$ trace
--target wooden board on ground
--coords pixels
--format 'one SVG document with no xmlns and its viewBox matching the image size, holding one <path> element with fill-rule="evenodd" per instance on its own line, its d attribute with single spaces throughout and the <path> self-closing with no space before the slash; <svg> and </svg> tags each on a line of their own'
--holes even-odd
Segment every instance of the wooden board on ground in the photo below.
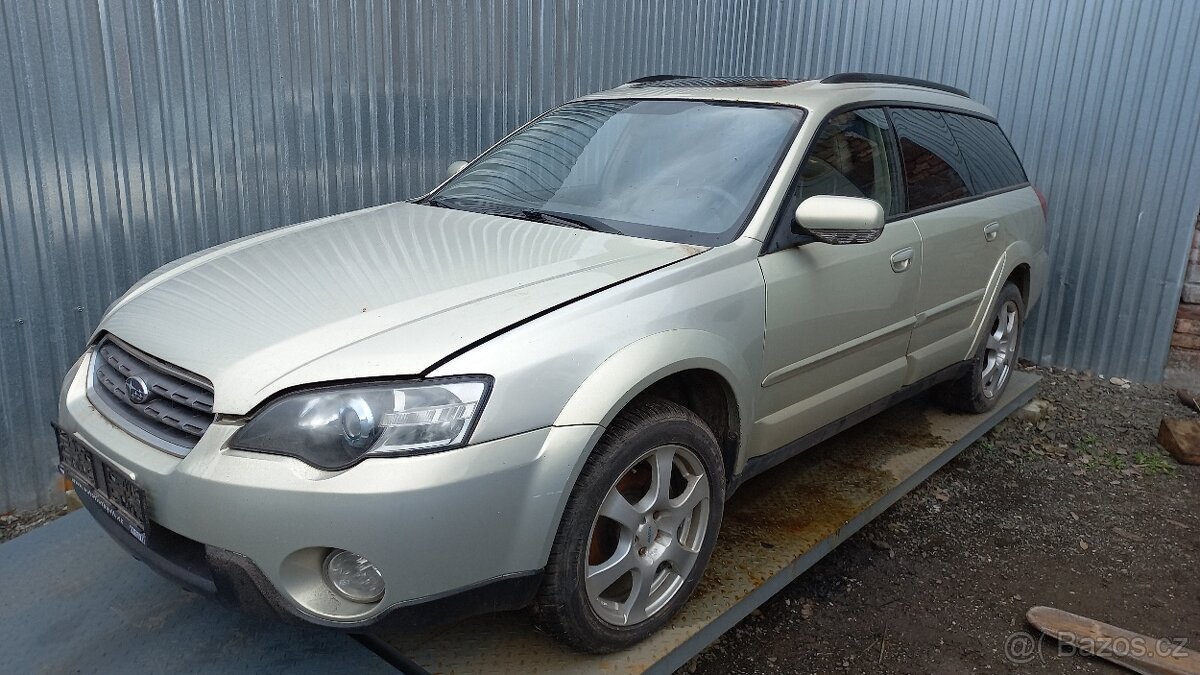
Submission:
<svg viewBox="0 0 1200 675">
<path fill-rule="evenodd" d="M 1029 622 L 1044 633 L 1085 653 L 1094 655 L 1144 675 L 1200 675 L 1200 653 L 1188 650 L 1178 643 L 1169 640 L 1150 637 L 1092 619 L 1053 608 L 1038 606 L 1030 609 L 1027 615 Z"/>
</svg>

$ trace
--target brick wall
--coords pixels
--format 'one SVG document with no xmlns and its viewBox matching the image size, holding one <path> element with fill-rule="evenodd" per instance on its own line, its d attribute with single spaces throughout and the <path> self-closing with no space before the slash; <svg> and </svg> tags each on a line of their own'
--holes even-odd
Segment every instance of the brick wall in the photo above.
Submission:
<svg viewBox="0 0 1200 675">
<path fill-rule="evenodd" d="M 1200 219 L 1198 219 L 1190 250 L 1187 272 L 1183 289 L 1172 341 L 1172 348 L 1200 352 Z"/>
</svg>

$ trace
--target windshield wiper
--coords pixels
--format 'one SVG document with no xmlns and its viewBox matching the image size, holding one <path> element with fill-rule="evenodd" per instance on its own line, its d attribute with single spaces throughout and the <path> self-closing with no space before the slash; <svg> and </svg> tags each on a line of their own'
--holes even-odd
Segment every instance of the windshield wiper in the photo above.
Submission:
<svg viewBox="0 0 1200 675">
<path fill-rule="evenodd" d="M 561 225 L 594 231 L 610 233 L 620 233 L 616 229 L 598 218 L 574 214 L 565 214 L 534 209 L 523 209 L 519 211 L 520 217 L 531 221 Z"/>
<path fill-rule="evenodd" d="M 451 209 L 456 209 L 457 207 L 444 200 L 435 197 L 424 200 L 418 203 L 435 207 Z"/>
<path fill-rule="evenodd" d="M 483 202 L 466 205 L 455 199 L 453 202 L 434 197 L 420 202 L 426 205 L 443 208 L 493 214 L 544 223 L 602 232 L 619 234 L 620 232 L 599 218 L 588 216 L 533 209 L 524 209 L 504 204 Z"/>
</svg>

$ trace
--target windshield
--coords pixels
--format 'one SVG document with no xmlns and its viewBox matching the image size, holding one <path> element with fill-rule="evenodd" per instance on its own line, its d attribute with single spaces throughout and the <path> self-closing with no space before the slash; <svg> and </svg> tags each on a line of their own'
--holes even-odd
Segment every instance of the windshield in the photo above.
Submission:
<svg viewBox="0 0 1200 675">
<path fill-rule="evenodd" d="M 682 243 L 717 245 L 732 241 L 742 231 L 804 115 L 800 109 L 692 100 L 605 100 L 570 103 L 548 113 L 486 154 L 424 201 L 429 204 Z"/>
</svg>

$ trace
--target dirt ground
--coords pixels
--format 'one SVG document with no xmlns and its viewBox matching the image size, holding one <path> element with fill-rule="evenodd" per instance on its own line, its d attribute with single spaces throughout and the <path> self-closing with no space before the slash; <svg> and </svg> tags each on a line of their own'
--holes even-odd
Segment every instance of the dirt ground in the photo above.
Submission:
<svg viewBox="0 0 1200 675">
<path fill-rule="evenodd" d="M 1038 635 L 1023 617 L 1035 604 L 1056 607 L 1157 637 L 1186 639 L 1189 648 L 1200 649 L 1200 467 L 1177 465 L 1154 441 L 1162 416 L 1194 417 L 1168 387 L 1123 383 L 1037 368 L 1042 377 L 1039 396 L 1055 406 L 1038 425 L 1007 420 L 832 553 L 682 669 L 685 674 L 804 673 L 1126 672 L 1092 657 L 1060 652 L 1057 642 L 1024 637 Z"/>
</svg>

